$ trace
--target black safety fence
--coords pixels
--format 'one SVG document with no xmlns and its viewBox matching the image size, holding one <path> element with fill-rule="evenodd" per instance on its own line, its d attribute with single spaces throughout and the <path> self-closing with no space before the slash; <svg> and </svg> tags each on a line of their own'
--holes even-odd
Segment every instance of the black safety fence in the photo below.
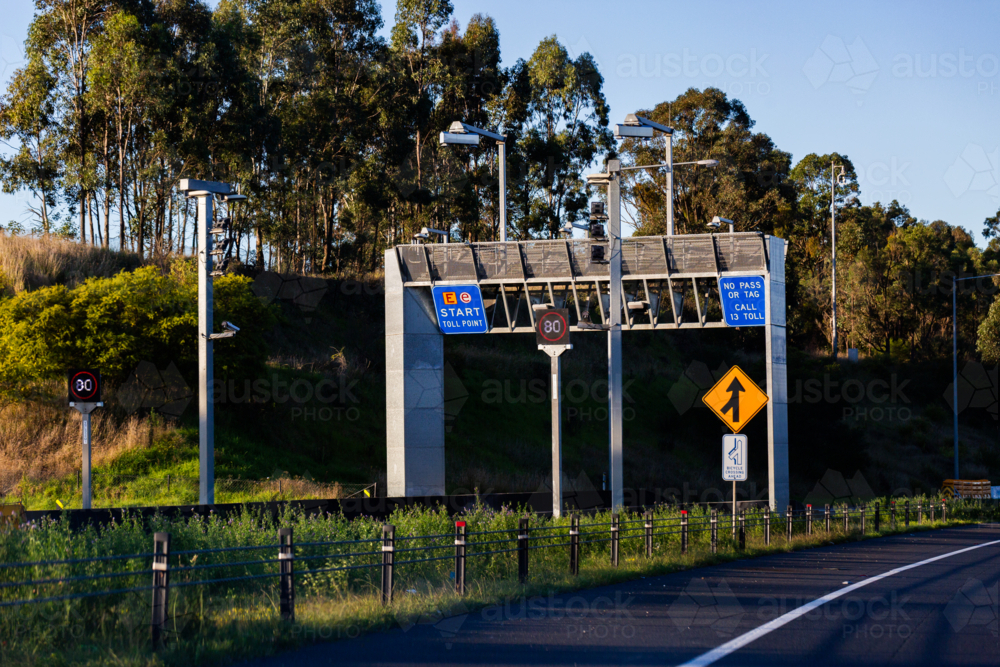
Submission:
<svg viewBox="0 0 1000 667">
<path fill-rule="evenodd" d="M 397 535 L 395 525 L 383 524 L 380 536 L 367 539 L 294 542 L 293 528 L 280 528 L 273 544 L 172 551 L 170 532 L 155 532 L 149 553 L 0 564 L 0 608 L 10 609 L 46 605 L 62 611 L 66 602 L 104 605 L 133 615 L 143 626 L 148 622 L 154 644 L 184 630 L 188 591 L 197 590 L 197 600 L 231 600 L 235 596 L 265 596 L 277 602 L 272 606 L 283 620 L 294 621 L 296 596 L 348 591 L 375 594 L 388 606 L 401 588 L 411 594 L 452 580 L 456 594 L 463 595 L 470 580 L 514 578 L 527 583 L 535 572 L 564 572 L 578 576 L 582 563 L 627 566 L 670 554 L 737 552 L 741 550 L 792 541 L 811 534 L 860 535 L 948 521 L 954 511 L 969 503 L 911 502 L 907 500 L 854 506 L 788 507 L 781 513 L 759 506 L 724 515 L 714 508 L 694 507 L 669 517 L 649 511 L 610 514 L 610 521 L 582 522 L 578 513 L 555 525 L 530 516 L 512 517 L 510 528 L 476 531 L 463 520 L 454 521 L 454 531 L 423 535 Z"/>
</svg>

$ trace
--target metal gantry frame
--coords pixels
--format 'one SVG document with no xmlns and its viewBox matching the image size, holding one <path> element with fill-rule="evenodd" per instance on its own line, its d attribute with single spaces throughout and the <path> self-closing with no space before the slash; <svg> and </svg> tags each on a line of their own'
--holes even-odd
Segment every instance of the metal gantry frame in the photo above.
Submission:
<svg viewBox="0 0 1000 667">
<path fill-rule="evenodd" d="M 443 342 L 430 293 L 433 285 L 480 285 L 491 333 L 534 333 L 535 313 L 531 305 L 545 303 L 571 309 L 577 320 L 570 325 L 573 332 L 609 331 L 615 310 L 620 314 L 620 331 L 725 328 L 719 300 L 719 281 L 724 277 L 765 276 L 767 374 L 770 495 L 772 508 L 784 507 L 788 504 L 786 346 L 785 342 L 784 239 L 747 232 L 732 234 L 709 234 L 621 238 L 622 285 L 619 306 L 612 306 L 610 264 L 591 261 L 591 245 L 605 244 L 605 257 L 614 258 L 609 239 L 538 240 L 502 243 L 463 243 L 396 246 L 386 251 L 387 471 L 390 496 L 444 495 L 444 379 Z"/>
</svg>

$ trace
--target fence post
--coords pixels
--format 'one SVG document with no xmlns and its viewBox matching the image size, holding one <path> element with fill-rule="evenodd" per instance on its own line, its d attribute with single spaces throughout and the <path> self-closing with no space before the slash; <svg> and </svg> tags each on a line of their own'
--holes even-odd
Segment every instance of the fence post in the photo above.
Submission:
<svg viewBox="0 0 1000 667">
<path fill-rule="evenodd" d="M 617 567 L 619 564 L 619 526 L 620 518 L 618 513 L 612 513 L 611 530 L 611 562 L 612 566 Z"/>
<path fill-rule="evenodd" d="M 770 526 L 771 522 L 771 509 L 769 504 L 764 513 L 764 526 L 765 530 L 764 539 L 765 546 L 770 546 L 771 532 Z"/>
<path fill-rule="evenodd" d="M 896 501 L 892 500 L 890 506 L 890 515 L 891 529 L 894 530 L 896 529 L 896 507 L 895 502 Z"/>
<path fill-rule="evenodd" d="M 718 509 L 713 508 L 711 512 L 711 551 L 714 555 L 718 550 Z"/>
<path fill-rule="evenodd" d="M 905 504 L 905 527 L 908 528 L 910 524 L 910 501 L 906 499 Z"/>
<path fill-rule="evenodd" d="M 863 536 L 866 532 L 866 525 L 865 521 L 866 515 L 866 509 L 863 504 L 860 508 L 860 523 L 861 533 Z"/>
<path fill-rule="evenodd" d="M 739 515 L 739 549 L 744 550 L 746 546 L 746 531 L 745 527 L 746 511 L 745 509 L 741 509 Z"/>
<path fill-rule="evenodd" d="M 686 555 L 688 548 L 688 517 L 687 510 L 681 510 L 681 553 Z"/>
<path fill-rule="evenodd" d="M 384 606 L 392 603 L 393 583 L 394 543 L 394 526 L 390 524 L 383 525 L 383 541 L 382 550 L 383 554 L 382 565 L 382 602 Z"/>
<path fill-rule="evenodd" d="M 170 533 L 154 533 L 153 558 L 152 568 L 153 573 L 151 635 L 154 649 L 162 642 L 162 633 L 166 626 L 166 620 L 168 607 L 169 573 Z"/>
<path fill-rule="evenodd" d="M 528 576 L 528 554 L 529 518 L 525 516 L 519 519 L 518 546 L 518 560 L 519 582 L 525 583 Z"/>
<path fill-rule="evenodd" d="M 831 530 L 831 520 L 830 505 L 826 504 L 824 508 L 825 533 L 829 534 Z"/>
<path fill-rule="evenodd" d="M 880 514 L 880 503 L 876 502 L 875 504 L 874 525 L 874 532 L 876 533 L 880 532 L 880 523 L 881 519 Z"/>
<path fill-rule="evenodd" d="M 793 507 L 789 504 L 786 509 L 786 539 L 790 542 L 792 538 L 793 528 Z"/>
<path fill-rule="evenodd" d="M 946 499 L 942 499 L 942 520 L 943 522 L 947 522 L 947 508 Z"/>
<path fill-rule="evenodd" d="M 645 514 L 645 522 L 644 526 L 645 530 L 645 546 L 647 559 L 652 557 L 653 543 L 653 515 L 652 511 L 647 511 Z"/>
<path fill-rule="evenodd" d="M 806 531 L 807 535 L 812 535 L 812 525 L 813 521 L 812 510 L 812 505 L 807 503 L 806 516 Z"/>
<path fill-rule="evenodd" d="M 282 620 L 294 622 L 295 618 L 294 601 L 294 567 L 293 528 L 282 528 L 278 530 L 280 580 L 279 584 L 280 602 L 280 615 Z"/>
<path fill-rule="evenodd" d="M 574 513 L 571 517 L 570 532 L 570 571 L 573 576 L 578 575 L 579 571 L 579 516 Z"/>
<path fill-rule="evenodd" d="M 934 524 L 935 518 L 935 504 L 932 500 L 929 504 L 930 512 L 930 522 Z"/>
<path fill-rule="evenodd" d="M 455 569 L 456 591 L 457 595 L 464 595 L 465 591 L 466 542 L 466 521 L 457 521 L 455 524 Z"/>
<path fill-rule="evenodd" d="M 917 507 L 917 521 L 918 525 L 922 524 L 923 518 L 923 507 L 922 502 L 918 502 Z"/>
</svg>

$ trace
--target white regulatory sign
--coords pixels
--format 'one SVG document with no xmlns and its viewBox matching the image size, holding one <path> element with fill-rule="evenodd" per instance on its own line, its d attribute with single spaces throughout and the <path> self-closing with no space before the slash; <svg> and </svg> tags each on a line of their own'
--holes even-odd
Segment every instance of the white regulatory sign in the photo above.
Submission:
<svg viewBox="0 0 1000 667">
<path fill-rule="evenodd" d="M 722 469 L 724 481 L 746 481 L 748 476 L 747 451 L 748 437 L 742 434 L 728 434 L 723 436 L 723 464 Z"/>
</svg>

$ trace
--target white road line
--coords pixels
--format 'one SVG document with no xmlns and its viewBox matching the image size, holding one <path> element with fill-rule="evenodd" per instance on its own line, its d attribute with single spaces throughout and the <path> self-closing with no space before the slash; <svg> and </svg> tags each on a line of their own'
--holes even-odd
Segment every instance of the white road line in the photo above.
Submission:
<svg viewBox="0 0 1000 667">
<path fill-rule="evenodd" d="M 861 581 L 828 594 L 787 613 L 681 665 L 680 667 L 706 667 L 760 638 L 819 607 L 826 603 L 865 586 L 896 574 L 940 560 L 988 546 L 1000 544 L 1000 540 L 980 544 L 897 568 Z"/>
</svg>

